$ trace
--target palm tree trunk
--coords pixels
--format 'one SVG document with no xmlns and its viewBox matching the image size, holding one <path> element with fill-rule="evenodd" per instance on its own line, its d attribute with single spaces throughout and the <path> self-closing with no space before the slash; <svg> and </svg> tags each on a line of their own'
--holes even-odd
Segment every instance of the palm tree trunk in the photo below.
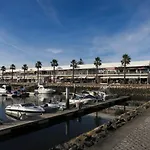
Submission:
<svg viewBox="0 0 150 150">
<path fill-rule="evenodd" d="M 2 81 L 4 81 L 4 76 L 3 78 L 4 72 L 3 70 L 2 73 Z"/>
<path fill-rule="evenodd" d="M 124 65 L 124 84 L 126 84 L 126 65 Z"/>
<path fill-rule="evenodd" d="M 97 84 L 98 82 L 98 66 L 96 66 L 96 80 L 95 80 Z"/>
<path fill-rule="evenodd" d="M 24 83 L 25 81 L 25 69 L 24 71 Z"/>
<path fill-rule="evenodd" d="M 39 67 L 37 70 L 37 81 L 39 84 Z"/>
<path fill-rule="evenodd" d="M 54 65 L 53 68 L 53 83 L 55 83 L 55 74 Z"/>
<path fill-rule="evenodd" d="M 72 75 L 72 81 L 74 84 L 74 67 L 73 65 L 73 69 L 72 72 L 73 70 Z"/>
<path fill-rule="evenodd" d="M 13 81 L 13 68 L 12 70 L 12 83 Z"/>
</svg>

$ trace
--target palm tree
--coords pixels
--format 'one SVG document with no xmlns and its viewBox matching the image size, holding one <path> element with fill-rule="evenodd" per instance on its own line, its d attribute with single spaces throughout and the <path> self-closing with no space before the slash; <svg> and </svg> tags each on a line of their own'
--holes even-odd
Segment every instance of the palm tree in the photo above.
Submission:
<svg viewBox="0 0 150 150">
<path fill-rule="evenodd" d="M 81 57 L 79 61 L 78 60 L 78 65 L 83 65 L 84 63 Z"/>
<path fill-rule="evenodd" d="M 13 80 L 13 70 L 17 69 L 15 68 L 17 67 L 13 64 L 11 64 L 10 68 L 12 71 L 12 82 Z"/>
<path fill-rule="evenodd" d="M 4 66 L 1 67 L 2 75 L 2 79 L 4 82 L 4 72 L 6 71 L 6 67 Z"/>
<path fill-rule="evenodd" d="M 94 65 L 96 66 L 96 80 L 95 80 L 97 84 L 98 82 L 98 67 L 102 64 L 101 61 L 100 57 L 96 57 L 94 61 Z"/>
<path fill-rule="evenodd" d="M 51 65 L 53 68 L 53 81 L 55 84 L 55 67 L 57 67 L 59 65 L 57 60 L 55 59 L 54 59 L 50 62 L 51 64 Z"/>
<path fill-rule="evenodd" d="M 77 64 L 76 60 L 73 59 L 71 62 L 70 67 L 72 67 L 72 81 L 74 84 L 74 69 L 77 68 Z"/>
<path fill-rule="evenodd" d="M 126 82 L 126 68 L 127 64 L 130 64 L 131 60 L 130 56 L 128 54 L 124 54 L 122 57 L 121 64 L 122 64 L 124 68 L 123 67 L 124 77 L 124 85 Z"/>
<path fill-rule="evenodd" d="M 39 82 L 39 69 L 42 68 L 42 63 L 39 61 L 37 61 L 35 65 L 35 66 L 37 69 L 37 82 Z"/>
<path fill-rule="evenodd" d="M 29 69 L 28 68 L 27 64 L 24 64 L 22 67 L 22 68 L 24 71 L 24 82 L 25 80 L 25 71 Z"/>
</svg>

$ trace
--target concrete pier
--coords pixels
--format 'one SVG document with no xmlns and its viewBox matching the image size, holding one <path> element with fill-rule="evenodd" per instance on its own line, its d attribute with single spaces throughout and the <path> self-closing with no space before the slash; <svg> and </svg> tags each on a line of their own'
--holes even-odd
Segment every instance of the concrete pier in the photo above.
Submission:
<svg viewBox="0 0 150 150">
<path fill-rule="evenodd" d="M 128 96 L 123 96 L 115 99 L 111 99 L 107 101 L 86 106 L 83 107 L 79 110 L 75 108 L 70 110 L 61 111 L 57 113 L 54 113 L 44 114 L 41 116 L 35 119 L 30 118 L 30 120 L 18 121 L 8 124 L 0 125 L 0 140 L 5 140 L 5 138 L 11 137 L 23 134 L 34 131 L 56 124 L 69 120 L 69 119 L 74 117 L 78 117 L 95 112 L 113 106 L 124 102 L 130 99 L 130 97 Z"/>
</svg>

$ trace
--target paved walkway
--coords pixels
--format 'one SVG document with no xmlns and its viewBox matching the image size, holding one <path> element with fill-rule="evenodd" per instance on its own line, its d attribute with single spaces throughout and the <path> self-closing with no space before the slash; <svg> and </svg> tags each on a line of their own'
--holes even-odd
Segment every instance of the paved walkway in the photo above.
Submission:
<svg viewBox="0 0 150 150">
<path fill-rule="evenodd" d="M 90 148 L 87 150 L 150 150 L 150 109 L 149 109 L 141 115 L 134 119 L 133 120 L 117 130 L 106 138 Z"/>
</svg>

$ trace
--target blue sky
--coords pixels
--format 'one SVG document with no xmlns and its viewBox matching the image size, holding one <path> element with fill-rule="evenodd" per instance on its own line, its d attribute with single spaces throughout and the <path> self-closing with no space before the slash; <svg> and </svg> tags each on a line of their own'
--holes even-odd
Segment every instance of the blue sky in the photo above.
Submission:
<svg viewBox="0 0 150 150">
<path fill-rule="evenodd" d="M 133 60 L 150 60 L 150 0 L 0 0 L 0 65 L 10 66 L 13 62 L 18 67 L 22 66 L 25 63 L 32 67 L 34 67 L 36 61 L 41 61 L 44 66 L 48 66 L 53 58 L 58 59 L 60 65 L 69 64 L 72 59 L 79 60 L 81 57 L 85 63 L 93 63 L 94 58 L 98 56 L 101 58 L 102 62 L 115 62 L 120 61 L 123 54 L 126 53 L 130 55 Z"/>
</svg>

